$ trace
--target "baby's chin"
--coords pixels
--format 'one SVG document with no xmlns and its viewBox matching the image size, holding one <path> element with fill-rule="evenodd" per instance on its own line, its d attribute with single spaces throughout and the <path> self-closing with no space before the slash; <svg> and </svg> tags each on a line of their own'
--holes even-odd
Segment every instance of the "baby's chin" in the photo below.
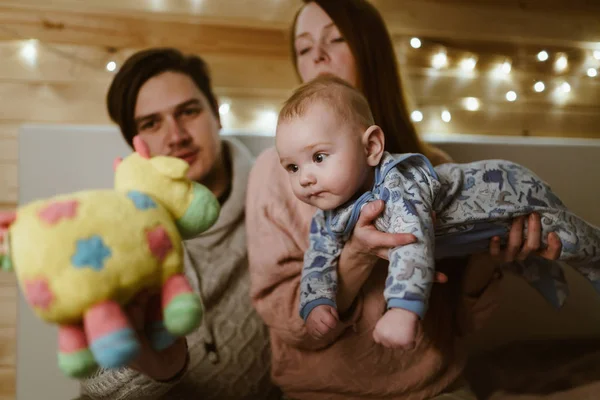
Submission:
<svg viewBox="0 0 600 400">
<path fill-rule="evenodd" d="M 324 211 L 328 211 L 333 210 L 337 208 L 343 204 L 343 202 L 340 202 L 339 199 L 311 199 L 307 201 L 307 203 Z"/>
</svg>

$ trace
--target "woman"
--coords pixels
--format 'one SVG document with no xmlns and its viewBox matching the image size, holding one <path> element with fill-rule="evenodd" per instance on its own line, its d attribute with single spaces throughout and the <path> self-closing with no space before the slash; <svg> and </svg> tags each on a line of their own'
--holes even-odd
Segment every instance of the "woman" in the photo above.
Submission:
<svg viewBox="0 0 600 400">
<path fill-rule="evenodd" d="M 154 49 L 140 52 L 129 58 L 115 77 L 107 95 L 107 105 L 111 119 L 119 125 L 122 135 L 131 147 L 134 136 L 139 135 L 149 147 L 153 155 L 168 155 L 183 158 L 190 166 L 187 177 L 208 187 L 219 199 L 222 209 L 219 219 L 211 229 L 197 237 L 184 242 L 186 274 L 201 297 L 206 308 L 204 322 L 199 330 L 160 353 L 155 352 L 148 345 L 143 329 L 146 304 L 153 299 L 140 297 L 130 306 L 130 316 L 138 329 L 143 348 L 141 355 L 129 368 L 103 371 L 81 383 L 84 397 L 96 399 L 279 399 L 280 393 L 270 382 L 269 372 L 270 356 L 267 331 L 249 302 L 248 266 L 244 225 L 244 205 L 248 172 L 252 162 L 250 154 L 238 141 L 219 138 L 220 123 L 217 100 L 212 90 L 207 65 L 199 57 L 183 55 L 174 49 Z"/>
<path fill-rule="evenodd" d="M 387 271 L 384 261 L 377 262 L 377 257 L 385 259 L 389 249 L 407 243 L 410 236 L 379 233 L 370 223 L 382 210 L 382 203 L 372 203 L 364 207 L 352 237 L 341 255 L 338 270 L 337 306 L 342 322 L 328 336 L 317 339 L 308 334 L 298 313 L 298 293 L 304 252 L 307 248 L 310 220 L 315 210 L 294 198 L 286 175 L 274 150 L 270 148 L 259 157 L 250 175 L 247 206 L 247 224 L 253 304 L 270 329 L 273 356 L 272 377 L 288 397 L 299 399 L 423 399 L 454 391 L 454 398 L 474 398 L 460 379 L 466 357 L 465 336 L 482 323 L 491 310 L 499 278 L 489 255 L 438 262 L 437 267 L 450 276 L 449 284 L 437 285 L 431 296 L 429 312 L 421 325 L 416 348 L 407 352 L 387 349 L 374 343 L 371 332 L 386 306 L 382 295 Z M 371 105 L 376 122 L 386 133 L 386 150 L 393 152 L 424 152 L 436 164 L 451 161 L 445 154 L 420 143 L 408 117 L 401 89 L 392 43 L 381 17 L 374 7 L 364 0 L 307 0 L 297 15 L 292 28 L 292 47 L 294 64 L 302 82 L 306 82 L 323 73 L 333 73 L 362 90 Z M 515 220 L 504 260 L 523 258 L 540 246 L 539 218 L 530 216 L 530 235 L 521 249 L 523 219 Z M 549 259 L 555 259 L 561 247 L 556 237 L 550 237 L 550 247 L 541 254 Z M 500 248 L 498 241 L 492 241 L 491 254 L 499 256 Z"/>
</svg>

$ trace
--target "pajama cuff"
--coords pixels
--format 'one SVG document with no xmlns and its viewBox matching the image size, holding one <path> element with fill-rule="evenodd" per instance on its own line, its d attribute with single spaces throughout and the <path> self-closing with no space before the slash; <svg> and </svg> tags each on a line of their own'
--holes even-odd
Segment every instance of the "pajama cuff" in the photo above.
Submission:
<svg viewBox="0 0 600 400">
<path fill-rule="evenodd" d="M 336 309 L 336 305 L 332 300 L 324 298 L 319 298 L 321 299 L 316 299 L 311 301 L 307 303 L 301 308 L 300 313 L 301 318 L 305 321 L 312 310 L 316 307 L 320 305 L 328 305 Z"/>
<path fill-rule="evenodd" d="M 423 301 L 415 300 L 409 300 L 398 298 L 392 298 L 388 300 L 388 308 L 401 308 L 412 312 L 418 315 L 421 320 L 424 316 L 426 311 L 426 305 Z"/>
</svg>

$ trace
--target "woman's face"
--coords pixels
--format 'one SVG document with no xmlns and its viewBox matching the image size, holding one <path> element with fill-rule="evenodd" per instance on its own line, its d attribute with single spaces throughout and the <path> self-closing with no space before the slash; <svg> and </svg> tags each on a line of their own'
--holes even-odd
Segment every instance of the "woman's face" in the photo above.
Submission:
<svg viewBox="0 0 600 400">
<path fill-rule="evenodd" d="M 186 161 L 190 166 L 187 177 L 192 180 L 201 182 L 212 172 L 221 156 L 221 144 L 219 136 L 220 122 L 212 110 L 206 97 L 198 88 L 190 77 L 184 74 L 175 72 L 165 72 L 148 80 L 140 89 L 135 107 L 134 116 L 138 134 L 148 145 L 153 155 L 165 155 L 179 157 Z"/>
<path fill-rule="evenodd" d="M 295 29 L 295 52 L 297 68 L 303 82 L 307 82 L 324 73 L 331 73 L 345 80 L 352 85 L 356 87 L 358 83 L 355 59 L 349 46 L 332 20 L 328 15 L 318 4 L 312 2 L 303 7 L 297 19 Z"/>
</svg>

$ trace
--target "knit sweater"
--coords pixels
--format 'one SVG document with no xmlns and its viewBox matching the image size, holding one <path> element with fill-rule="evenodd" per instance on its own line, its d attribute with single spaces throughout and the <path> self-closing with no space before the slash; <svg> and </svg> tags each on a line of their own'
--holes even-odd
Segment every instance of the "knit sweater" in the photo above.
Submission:
<svg viewBox="0 0 600 400">
<path fill-rule="evenodd" d="M 229 152 L 232 165 L 232 186 L 229 196 L 222 207 L 220 216 L 216 224 L 203 234 L 184 242 L 185 252 L 185 271 L 194 288 L 201 296 L 205 309 L 204 319 L 201 327 L 187 337 L 190 360 L 186 373 L 176 382 L 163 383 L 157 382 L 131 369 L 105 370 L 82 382 L 82 393 L 89 398 L 118 400 L 141 399 L 220 399 L 279 399 L 280 393 L 271 383 L 269 375 L 270 355 L 267 330 L 251 305 L 249 294 L 249 283 L 244 214 L 244 205 L 248 175 L 253 161 L 249 152 L 241 143 L 232 139 L 224 139 L 223 142 Z M 215 344 L 216 354 L 210 354 L 209 342 Z"/>
<path fill-rule="evenodd" d="M 461 378 L 466 358 L 466 335 L 481 324 L 493 308 L 500 277 L 494 273 L 493 263 L 488 255 L 480 258 L 481 263 L 465 269 L 466 259 L 446 260 L 435 266 L 449 275 L 449 283 L 434 285 L 430 299 L 430 308 L 417 333 L 416 348 L 410 351 L 392 350 L 375 343 L 372 337 L 373 329 L 386 308 L 383 293 L 388 264 L 383 261 L 376 265 L 361 290 L 351 310 L 338 325 L 332 334 L 323 339 L 314 339 L 307 332 L 298 312 L 299 290 L 304 252 L 308 246 L 310 221 L 316 209 L 299 201 L 292 193 L 287 174 L 281 167 L 276 151 L 270 148 L 258 157 L 249 179 L 247 209 L 248 248 L 250 261 L 251 295 L 258 312 L 269 327 L 272 347 L 272 377 L 288 397 L 298 400 L 322 399 L 366 399 L 417 400 L 430 398 L 447 390 Z"/>
</svg>

